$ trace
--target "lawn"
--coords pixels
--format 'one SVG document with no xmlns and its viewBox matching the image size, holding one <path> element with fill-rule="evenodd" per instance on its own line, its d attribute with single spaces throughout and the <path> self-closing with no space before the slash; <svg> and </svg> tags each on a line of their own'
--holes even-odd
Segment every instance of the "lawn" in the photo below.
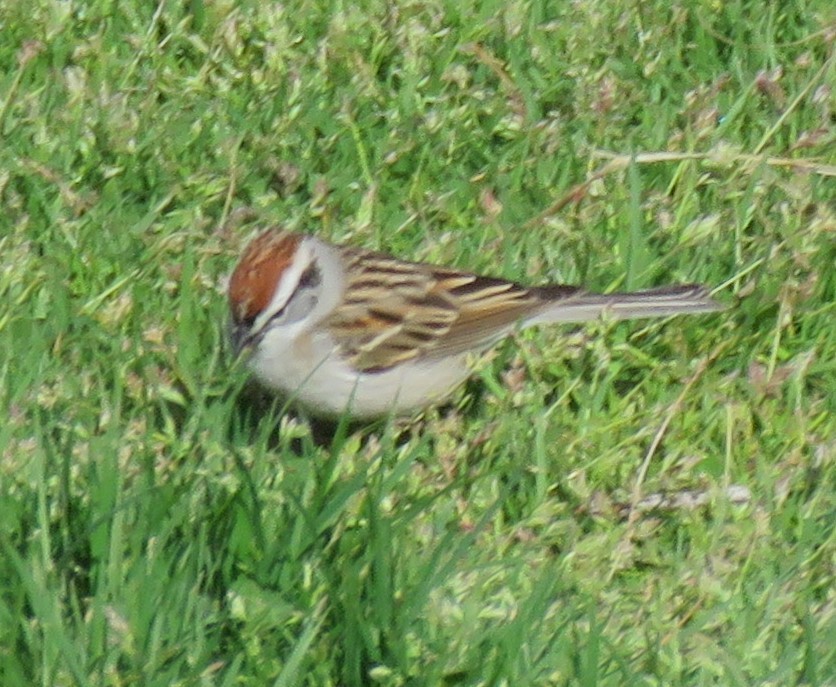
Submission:
<svg viewBox="0 0 836 687">
<path fill-rule="evenodd" d="M 836 685 L 836 13 L 827 0 L 661 2 L 497 2 L 189 0 L 140 3 L 0 0 L 0 507 L 0 685 L 22 685 L 311 685 Z M 554 327 L 522 331 L 475 364 L 475 377 L 446 404 L 408 422 L 315 424 L 254 386 L 226 343 L 225 282 L 249 236 L 273 224 L 338 241 L 532 283 L 576 282 L 603 291 L 701 281 L 728 307 L 723 312 L 661 320 Z"/>
</svg>

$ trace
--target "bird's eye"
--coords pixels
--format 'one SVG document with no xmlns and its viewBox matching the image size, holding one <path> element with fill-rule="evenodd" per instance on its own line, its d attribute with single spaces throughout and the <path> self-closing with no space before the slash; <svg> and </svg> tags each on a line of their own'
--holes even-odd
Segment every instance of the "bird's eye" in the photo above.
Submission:
<svg viewBox="0 0 836 687">
<path fill-rule="evenodd" d="M 310 288 L 318 286 L 321 280 L 321 275 L 320 271 L 315 263 L 311 263 L 301 276 L 298 285 L 299 288 Z"/>
</svg>

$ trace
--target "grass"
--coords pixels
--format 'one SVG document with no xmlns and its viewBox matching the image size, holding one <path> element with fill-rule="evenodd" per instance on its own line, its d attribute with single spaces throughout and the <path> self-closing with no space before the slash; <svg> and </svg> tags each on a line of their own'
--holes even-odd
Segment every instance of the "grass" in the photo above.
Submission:
<svg viewBox="0 0 836 687">
<path fill-rule="evenodd" d="M 835 15 L 827 2 L 582 3 L 300 2 L 0 2 L 0 199 L 0 414 L 0 681 L 4 685 L 836 685 L 836 466 L 836 300 Z M 405 428 L 340 426 L 324 440 L 279 402 L 254 393 L 224 346 L 224 281 L 249 234 L 265 224 L 283 224 L 329 238 L 531 282 L 582 282 L 600 291 L 694 280 L 717 286 L 728 311 L 699 317 L 524 332 L 489 356 L 453 402 Z M 644 507 L 654 493 L 673 499 L 687 490 L 708 498 L 700 507 Z M 743 504 L 726 497 L 731 484 L 747 488 Z"/>
</svg>

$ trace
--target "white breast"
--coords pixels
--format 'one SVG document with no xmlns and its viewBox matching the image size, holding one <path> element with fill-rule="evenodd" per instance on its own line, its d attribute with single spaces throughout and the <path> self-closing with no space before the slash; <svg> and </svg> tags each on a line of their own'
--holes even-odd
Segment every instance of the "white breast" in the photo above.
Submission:
<svg viewBox="0 0 836 687">
<path fill-rule="evenodd" d="M 263 342 L 250 361 L 251 368 L 261 382 L 318 414 L 337 416 L 347 412 L 351 417 L 364 418 L 406 414 L 433 403 L 446 395 L 467 377 L 468 371 L 464 355 L 442 360 L 403 363 L 392 369 L 376 373 L 358 372 L 350 367 L 334 353 L 333 344 L 322 334 L 301 337 L 292 343 L 282 336 L 288 332 L 268 332 L 271 340 Z"/>
</svg>

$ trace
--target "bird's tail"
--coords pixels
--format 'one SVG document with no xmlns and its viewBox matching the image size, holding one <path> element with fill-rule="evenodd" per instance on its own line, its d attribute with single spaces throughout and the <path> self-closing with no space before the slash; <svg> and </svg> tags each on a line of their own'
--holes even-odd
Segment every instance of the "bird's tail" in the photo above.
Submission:
<svg viewBox="0 0 836 687">
<path fill-rule="evenodd" d="M 605 315 L 617 319 L 660 317 L 681 314 L 705 313 L 724 309 L 723 305 L 713 299 L 703 285 L 690 284 L 665 287 L 642 291 L 605 294 L 597 294 L 580 291 L 567 294 L 565 286 L 541 287 L 538 291 L 544 301 L 551 301 L 538 315 L 529 320 L 529 324 L 590 321 Z"/>
</svg>

